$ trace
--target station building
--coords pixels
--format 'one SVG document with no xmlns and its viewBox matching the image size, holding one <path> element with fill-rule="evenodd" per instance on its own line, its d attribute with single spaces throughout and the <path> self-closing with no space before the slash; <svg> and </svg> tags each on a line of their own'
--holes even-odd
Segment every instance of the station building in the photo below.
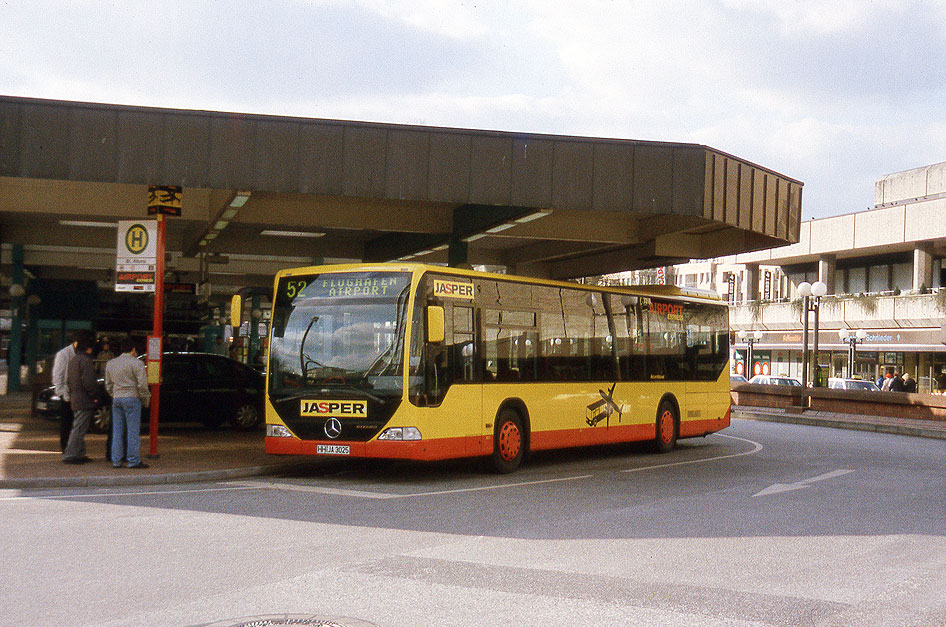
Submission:
<svg viewBox="0 0 946 627">
<path fill-rule="evenodd" d="M 798 244 L 677 265 L 664 269 L 665 282 L 715 291 L 731 303 L 731 322 L 734 332 L 733 371 L 747 374 L 766 373 L 802 378 L 803 305 L 796 288 L 802 282 L 823 281 L 827 286 L 827 295 L 819 300 L 819 360 L 830 376 L 875 379 L 892 370 L 907 371 L 919 382 L 919 392 L 943 393 L 946 387 L 946 167 L 946 162 L 886 175 L 875 183 L 875 205 L 869 210 L 802 222 Z M 657 269 L 619 275 L 619 280 L 631 282 L 658 282 Z M 746 364 L 750 346 L 739 330 L 752 339 L 752 364 Z M 810 331 L 813 335 L 813 311 L 809 316 Z M 848 364 L 853 341 L 854 363 Z"/>
<path fill-rule="evenodd" d="M 125 335 L 141 336 L 153 330 L 154 294 L 163 264 L 165 348 L 212 348 L 226 333 L 226 309 L 234 293 L 243 296 L 245 319 L 258 319 L 232 343 L 249 363 L 259 354 L 274 273 L 283 268 L 349 262 L 416 262 L 454 266 L 501 266 L 516 274 L 555 279 L 569 279 L 746 252 L 799 241 L 803 182 L 702 144 L 582 137 L 62 101 L 0 95 L 0 381 L 5 362 L 9 364 L 9 390 L 36 384 L 42 361 L 63 346 L 71 332 L 84 327 L 115 338 Z M 156 253 L 146 272 L 135 272 L 120 262 L 124 229 L 144 228 L 144 220 L 164 226 L 164 254 Z M 151 204 L 158 191 L 176 200 L 173 212 Z M 137 286 L 153 290 L 126 291 L 129 274 Z"/>
</svg>

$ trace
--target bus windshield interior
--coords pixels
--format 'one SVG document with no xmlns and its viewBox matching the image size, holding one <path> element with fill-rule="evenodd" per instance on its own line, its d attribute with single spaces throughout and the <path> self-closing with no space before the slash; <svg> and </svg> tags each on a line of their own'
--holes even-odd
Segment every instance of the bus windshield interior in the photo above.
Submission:
<svg viewBox="0 0 946 627">
<path fill-rule="evenodd" d="M 362 392 L 368 396 L 389 396 L 401 394 L 403 372 L 403 339 L 411 275 L 402 273 L 354 272 L 350 273 L 283 277 L 277 286 L 273 315 L 273 329 L 269 366 L 269 391 L 273 398 L 289 397 L 315 389 L 340 387 Z"/>
</svg>

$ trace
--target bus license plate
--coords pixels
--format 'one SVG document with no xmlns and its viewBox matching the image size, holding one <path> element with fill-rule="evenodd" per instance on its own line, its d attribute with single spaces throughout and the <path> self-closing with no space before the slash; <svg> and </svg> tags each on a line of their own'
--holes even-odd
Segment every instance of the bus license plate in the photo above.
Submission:
<svg viewBox="0 0 946 627">
<path fill-rule="evenodd" d="M 338 455 L 350 455 L 350 446 L 344 445 L 325 445 L 321 444 L 317 446 L 317 454 Z"/>
</svg>

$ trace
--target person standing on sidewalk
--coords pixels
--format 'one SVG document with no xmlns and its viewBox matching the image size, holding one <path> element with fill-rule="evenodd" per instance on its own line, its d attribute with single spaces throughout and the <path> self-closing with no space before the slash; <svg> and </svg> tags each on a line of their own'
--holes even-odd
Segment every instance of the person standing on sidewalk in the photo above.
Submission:
<svg viewBox="0 0 946 627">
<path fill-rule="evenodd" d="M 145 365 L 137 358 L 138 354 L 133 339 L 129 337 L 122 340 L 119 356 L 107 362 L 105 368 L 105 382 L 106 390 L 112 398 L 112 433 L 111 458 L 113 467 L 120 469 L 123 457 L 127 460 L 128 468 L 143 469 L 149 467 L 140 459 L 140 431 L 142 407 L 147 407 L 150 403 L 150 392 Z"/>
<path fill-rule="evenodd" d="M 895 371 L 893 377 L 889 386 L 889 391 L 898 392 L 904 392 L 904 386 L 903 379 L 899 371 Z"/>
<path fill-rule="evenodd" d="M 107 337 L 101 341 L 101 347 L 94 359 L 94 363 L 96 368 L 96 373 L 99 375 L 103 375 L 105 366 L 109 360 L 113 359 L 115 355 L 110 349 L 110 344 Z"/>
<path fill-rule="evenodd" d="M 905 372 L 903 376 L 903 387 L 902 391 L 908 393 L 917 393 L 917 383 L 915 379 L 911 377 L 909 373 Z"/>
<path fill-rule="evenodd" d="M 67 367 L 67 382 L 69 397 L 74 419 L 68 442 L 62 456 L 63 463 L 72 464 L 81 464 L 92 460 L 86 455 L 85 438 L 93 414 L 99 402 L 96 376 L 92 356 L 94 337 L 90 331 L 77 333 L 76 346 L 76 354 Z"/>
<path fill-rule="evenodd" d="M 69 396 L 67 380 L 67 372 L 69 364 L 76 354 L 76 341 L 74 340 L 55 354 L 52 371 L 52 382 L 56 394 L 60 400 L 60 449 L 64 452 L 68 442 L 73 422 L 73 415 L 69 401 Z"/>
</svg>

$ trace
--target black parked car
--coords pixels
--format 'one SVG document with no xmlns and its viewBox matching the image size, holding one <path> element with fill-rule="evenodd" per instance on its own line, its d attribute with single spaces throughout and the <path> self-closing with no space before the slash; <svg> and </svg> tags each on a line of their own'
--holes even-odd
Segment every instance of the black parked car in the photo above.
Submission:
<svg viewBox="0 0 946 627">
<path fill-rule="evenodd" d="M 258 427 L 263 420 L 264 376 L 240 362 L 220 355 L 201 353 L 164 353 L 162 364 L 162 379 L 159 410 L 159 420 L 163 422 L 200 422 L 208 427 L 215 428 L 228 421 L 237 430 L 248 430 Z M 52 386 L 38 393 L 36 404 L 37 413 L 53 419 L 59 418 L 60 401 Z M 110 399 L 105 392 L 104 379 L 99 379 L 100 393 L 105 403 L 93 416 L 90 432 L 105 433 L 111 425 Z M 143 410 L 142 425 L 148 425 L 148 410 Z"/>
</svg>

